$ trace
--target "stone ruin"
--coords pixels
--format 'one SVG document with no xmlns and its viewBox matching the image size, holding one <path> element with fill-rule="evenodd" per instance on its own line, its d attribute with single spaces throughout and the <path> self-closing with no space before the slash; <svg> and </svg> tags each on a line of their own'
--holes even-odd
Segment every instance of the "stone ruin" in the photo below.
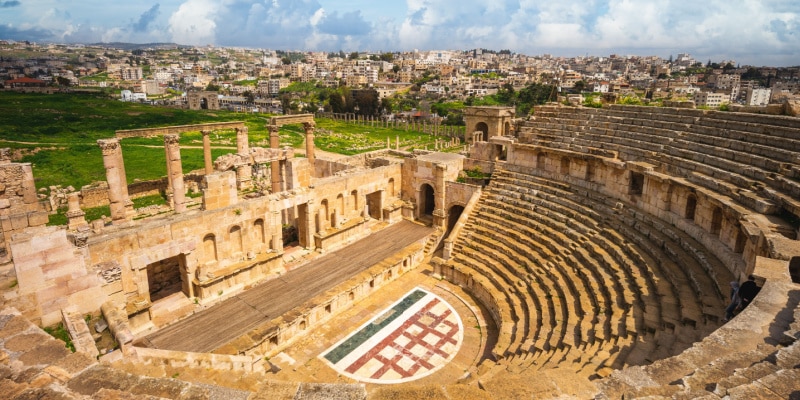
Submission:
<svg viewBox="0 0 800 400">
<path fill-rule="evenodd" d="M 83 333 L 80 315 L 102 312 L 122 349 L 114 354 L 131 362 L 230 373 L 262 381 L 260 390 L 235 392 L 239 399 L 278 393 L 295 399 L 325 394 L 361 398 L 459 397 L 470 398 L 656 398 L 792 398 L 800 394 L 800 284 L 794 281 L 800 260 L 800 119 L 667 107 L 608 106 L 601 108 L 537 106 L 534 116 L 505 125 L 514 116 L 496 109 L 470 111 L 471 151 L 466 155 L 385 150 L 338 161 L 313 156 L 314 125 L 310 115 L 270 121 L 272 139 L 283 122 L 305 125 L 308 158 L 296 158 L 273 140 L 269 149 L 250 148 L 245 126 L 237 126 L 237 152 L 211 161 L 208 127 L 197 126 L 156 133 L 164 136 L 172 211 L 166 215 L 134 220 L 126 180 L 120 139 L 101 140 L 112 213 L 109 224 L 85 222 L 77 192 L 69 195 L 69 225 L 48 228 L 44 202 L 37 198 L 30 165 L 9 162 L 0 151 L 0 217 L 5 311 L 0 312 L 3 375 L 0 387 L 13 398 L 58 393 L 70 397 L 127 395 L 132 397 L 212 398 L 229 389 L 165 378 L 146 378 L 95 360 L 96 350 L 84 344 L 71 355 L 27 320 L 44 327 L 61 321 Z M 186 353 L 133 346 L 138 331 L 167 317 L 157 306 L 163 290 L 210 306 L 224 293 L 239 292 L 274 275 L 285 266 L 284 226 L 296 228 L 298 245 L 309 252 L 334 250 L 357 238 L 368 237 L 377 220 L 391 225 L 406 218 L 439 227 L 426 243 L 383 267 L 378 276 L 398 276 L 403 269 L 428 263 L 443 284 L 462 288 L 488 310 L 497 335 L 486 342 L 488 356 L 480 358 L 461 379 L 422 385 L 391 385 L 367 392 L 364 386 L 338 382 L 296 383 L 272 380 L 266 359 L 305 335 L 302 331 L 328 321 L 323 315 L 349 308 L 335 288 L 309 308 L 285 315 L 281 326 L 232 345 L 230 353 Z M 204 131 L 205 171 L 201 201 L 186 197 L 177 135 L 186 130 Z M 728 282 L 754 275 L 763 289 L 751 305 L 726 324 L 721 319 L 729 298 Z M 493 176 L 486 187 L 455 182 L 460 172 L 476 168 Z M 361 299 L 392 280 L 373 282 L 358 283 Z M 261 177 L 268 182 L 261 197 L 244 197 Z M 508 118 L 501 124 L 480 120 L 499 113 Z"/>
</svg>

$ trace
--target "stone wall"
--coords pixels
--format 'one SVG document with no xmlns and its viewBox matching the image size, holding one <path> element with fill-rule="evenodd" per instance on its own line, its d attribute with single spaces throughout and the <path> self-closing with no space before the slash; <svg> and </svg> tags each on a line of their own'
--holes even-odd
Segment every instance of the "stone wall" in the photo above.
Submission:
<svg viewBox="0 0 800 400">
<path fill-rule="evenodd" d="M 40 202 L 37 196 L 31 165 L 27 163 L 10 163 L 10 149 L 0 149 L 0 233 L 0 263 L 11 261 L 12 253 L 8 246 L 13 234 L 29 227 L 39 227 L 47 223 L 48 217 L 46 202 Z"/>
<path fill-rule="evenodd" d="M 89 185 L 83 186 L 80 191 L 81 195 L 81 208 L 91 208 L 109 205 L 108 188 L 107 182 L 103 181 Z M 128 192 L 131 198 L 136 198 L 165 193 L 168 189 L 169 184 L 166 177 L 161 179 L 141 181 L 136 181 L 128 185 Z M 199 173 L 190 173 L 184 175 L 184 180 L 189 188 L 197 188 L 201 186 L 204 175 Z"/>
<path fill-rule="evenodd" d="M 28 318 L 47 326 L 62 321 L 61 309 L 69 309 L 82 314 L 95 312 L 99 309 L 104 297 L 100 289 L 102 280 L 85 264 L 82 254 L 83 249 L 78 249 L 68 240 L 66 231 L 57 227 L 40 227 L 17 235 L 11 243 L 19 289 L 18 307 L 25 305 L 20 311 Z"/>
</svg>

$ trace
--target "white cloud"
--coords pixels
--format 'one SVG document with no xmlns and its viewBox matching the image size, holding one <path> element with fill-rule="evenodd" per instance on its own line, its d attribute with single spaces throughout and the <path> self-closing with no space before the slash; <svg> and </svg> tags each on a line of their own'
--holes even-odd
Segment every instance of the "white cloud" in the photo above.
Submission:
<svg viewBox="0 0 800 400">
<path fill-rule="evenodd" d="M 469 49 L 479 47 L 510 50 L 530 54 L 550 53 L 561 55 L 622 53 L 667 55 L 686 51 L 700 58 L 715 57 L 733 58 L 744 63 L 798 64 L 797 45 L 800 34 L 800 9 L 796 0 L 741 0 L 734 4 L 726 0 L 687 1 L 683 0 L 467 0 L 409 0 L 387 4 L 365 0 L 166 0 L 122 3 L 110 8 L 99 0 L 84 0 L 68 7 L 54 0 L 28 0 L 15 7 L 5 8 L 0 34 L 10 35 L 12 39 L 47 38 L 56 41 L 172 41 L 182 44 L 204 44 L 314 50 L 351 50 Z"/>
<path fill-rule="evenodd" d="M 172 37 L 172 41 L 182 44 L 200 45 L 211 44 L 215 43 L 216 37 L 216 29 L 217 25 L 214 18 L 219 9 L 219 4 L 211 0 L 189 0 L 179 6 L 177 10 L 169 17 L 169 32 Z"/>
</svg>

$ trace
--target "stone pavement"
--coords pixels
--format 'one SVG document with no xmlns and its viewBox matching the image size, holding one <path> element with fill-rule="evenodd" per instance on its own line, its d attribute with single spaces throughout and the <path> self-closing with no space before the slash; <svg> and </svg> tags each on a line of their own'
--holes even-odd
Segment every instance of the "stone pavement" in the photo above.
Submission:
<svg viewBox="0 0 800 400">
<path fill-rule="evenodd" d="M 431 373 L 417 377 L 409 385 L 417 386 L 430 384 L 440 385 L 444 382 L 470 382 L 477 371 L 474 366 L 484 357 L 488 356 L 486 343 L 490 333 L 496 329 L 487 311 L 479 306 L 477 302 L 460 288 L 431 277 L 432 267 L 425 264 L 406 273 L 390 284 L 380 289 L 373 295 L 357 303 L 350 309 L 335 317 L 320 327 L 311 331 L 296 341 L 294 345 L 270 360 L 280 371 L 273 375 L 268 375 L 271 379 L 284 381 L 307 382 L 351 383 L 364 382 L 368 392 L 379 391 L 385 385 L 375 380 L 356 379 L 352 376 L 348 376 L 334 369 L 329 362 L 321 357 L 329 348 L 345 339 L 354 331 L 379 317 L 398 300 L 403 298 L 416 288 L 420 288 L 434 295 L 447 303 L 462 321 L 463 335 L 460 347 L 452 357 Z"/>
<path fill-rule="evenodd" d="M 362 382 L 368 382 L 389 384 L 409 382 L 431 374 L 445 365 L 455 356 L 461 346 L 464 328 L 458 315 L 446 301 L 420 288 L 415 288 L 405 296 L 379 313 L 371 320 L 355 330 L 346 338 L 333 345 L 320 357 L 340 373 Z"/>
</svg>

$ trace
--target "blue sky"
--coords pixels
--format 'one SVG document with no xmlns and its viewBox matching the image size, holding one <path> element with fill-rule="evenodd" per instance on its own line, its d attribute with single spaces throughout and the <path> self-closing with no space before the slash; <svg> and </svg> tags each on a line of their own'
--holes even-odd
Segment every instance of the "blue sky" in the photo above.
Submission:
<svg viewBox="0 0 800 400">
<path fill-rule="evenodd" d="M 174 42 L 178 44 L 232 46 L 293 50 L 347 51 L 459 50 L 476 48 L 505 49 L 531 55 L 546 53 L 561 56 L 624 54 L 669 56 L 686 51 L 702 61 L 735 60 L 743 64 L 783 66 L 800 64 L 800 0 L 517 0 L 416 0 L 394 1 L 344 0 L 161 0 L 128 1 L 88 0 L 67 1 L 45 0 L 0 0 L 0 39 L 64 42 Z"/>
</svg>

